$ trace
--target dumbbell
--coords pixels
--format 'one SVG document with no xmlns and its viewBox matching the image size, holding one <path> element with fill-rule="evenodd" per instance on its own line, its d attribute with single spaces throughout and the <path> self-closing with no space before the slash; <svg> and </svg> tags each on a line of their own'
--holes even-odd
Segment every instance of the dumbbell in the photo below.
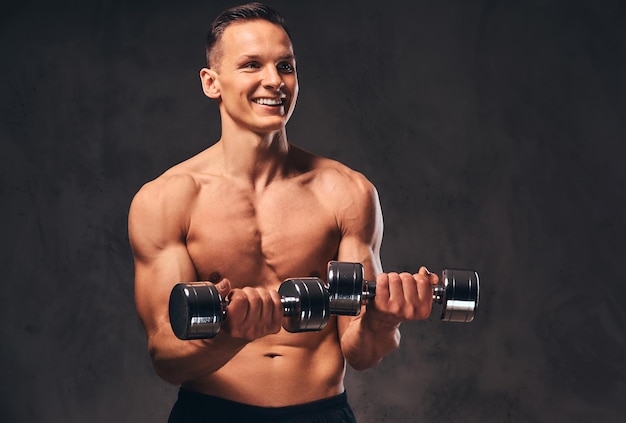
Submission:
<svg viewBox="0 0 626 423">
<path fill-rule="evenodd" d="M 295 278 L 286 280 L 278 287 L 284 309 L 283 327 L 290 332 L 321 331 L 328 322 L 330 315 L 359 315 L 362 305 L 375 296 L 376 282 L 363 279 L 363 265 L 356 263 L 331 261 L 328 265 L 328 284 L 317 278 Z M 227 314 L 228 301 L 222 298 L 213 284 L 208 282 L 192 282 L 176 284 L 170 293 L 169 308 L 170 322 L 175 335 L 182 340 L 213 338 L 217 334 Z M 472 322 L 479 302 L 479 277 L 475 271 L 447 269 L 443 271 L 438 285 L 433 288 L 433 303 L 442 304 L 441 319 L 445 321 L 462 322 Z"/>
<path fill-rule="evenodd" d="M 193 282 L 189 283 L 178 283 L 171 291 L 169 302 L 169 314 L 171 326 L 175 335 L 181 340 L 206 339 L 216 336 L 226 315 L 229 301 L 221 296 L 213 284 L 209 282 Z M 286 279 L 280 286 L 278 291 L 281 296 L 281 302 L 284 308 L 284 318 L 282 324 L 285 329 L 290 332 L 321 331 L 326 325 L 330 316 L 330 305 L 328 291 L 320 278 L 311 278 Z"/>
<path fill-rule="evenodd" d="M 477 272 L 470 270 L 447 269 L 442 272 L 438 285 L 433 287 L 433 304 L 441 304 L 441 320 L 455 322 L 471 322 L 474 318 L 479 302 L 479 277 Z M 330 314 L 357 316 L 360 312 L 361 306 L 374 297 L 376 292 L 376 281 L 366 281 L 363 276 L 363 266 L 359 263 L 330 261 L 328 265 L 328 278 L 327 286 L 330 297 Z"/>
</svg>

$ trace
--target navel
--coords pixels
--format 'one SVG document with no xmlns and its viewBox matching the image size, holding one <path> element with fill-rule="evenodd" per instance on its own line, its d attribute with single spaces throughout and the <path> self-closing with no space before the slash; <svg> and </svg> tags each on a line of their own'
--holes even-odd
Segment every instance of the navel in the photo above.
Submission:
<svg viewBox="0 0 626 423">
<path fill-rule="evenodd" d="M 268 358 L 273 359 L 277 357 L 281 357 L 283 355 L 276 353 L 266 353 L 264 356 Z"/>
</svg>

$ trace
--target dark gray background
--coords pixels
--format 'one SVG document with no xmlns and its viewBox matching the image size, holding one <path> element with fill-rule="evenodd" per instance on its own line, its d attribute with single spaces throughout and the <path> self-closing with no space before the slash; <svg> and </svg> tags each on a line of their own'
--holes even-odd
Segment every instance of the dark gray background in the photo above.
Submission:
<svg viewBox="0 0 626 423">
<path fill-rule="evenodd" d="M 476 268 L 482 276 L 481 308 L 477 320 L 469 325 L 443 324 L 436 319 L 404 324 L 402 346 L 375 369 L 346 375 L 350 400 L 361 422 L 466 422 L 621 421 L 626 410 L 626 314 L 624 310 L 625 202 L 626 5 L 619 1 L 402 1 L 379 2 L 273 1 L 289 21 L 298 58 L 301 95 L 288 130 L 291 141 L 316 153 L 335 158 L 366 174 L 379 189 L 386 225 L 382 254 L 385 270 L 414 270 L 422 263 L 437 271 L 448 266 Z M 2 245 L 0 267 L 4 285 L 0 315 L 1 420 L 8 422 L 164 422 L 177 391 L 154 375 L 147 353 L 145 337 L 133 308 L 132 257 L 127 241 L 126 221 L 128 205 L 140 186 L 172 165 L 204 149 L 220 136 L 217 109 L 201 92 L 197 71 L 203 66 L 203 42 L 209 24 L 219 11 L 238 3 L 218 1 L 29 1 L 4 7 L 0 19 L 0 105 Z"/>
</svg>

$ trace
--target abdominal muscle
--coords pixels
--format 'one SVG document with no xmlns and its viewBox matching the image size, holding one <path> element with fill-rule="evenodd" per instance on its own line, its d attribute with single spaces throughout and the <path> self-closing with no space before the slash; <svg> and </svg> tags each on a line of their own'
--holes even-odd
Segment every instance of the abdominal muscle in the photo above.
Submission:
<svg viewBox="0 0 626 423">
<path fill-rule="evenodd" d="M 229 400 L 262 407 L 278 407 L 301 404 L 341 394 L 344 390 L 343 379 L 345 371 L 345 362 L 339 345 L 334 317 L 324 331 L 293 334 L 282 330 L 277 334 L 257 339 L 246 346 L 219 370 L 209 375 L 183 384 L 184 388 Z"/>
</svg>

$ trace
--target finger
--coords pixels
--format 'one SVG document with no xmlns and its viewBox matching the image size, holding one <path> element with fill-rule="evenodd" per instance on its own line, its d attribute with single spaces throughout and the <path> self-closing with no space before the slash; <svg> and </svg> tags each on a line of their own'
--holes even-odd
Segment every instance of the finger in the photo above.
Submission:
<svg viewBox="0 0 626 423">
<path fill-rule="evenodd" d="M 403 308 L 403 318 L 407 320 L 419 320 L 427 318 L 430 314 L 432 306 L 432 290 L 430 286 L 429 280 L 426 275 L 403 273 L 401 275 L 406 303 Z"/>
<path fill-rule="evenodd" d="M 439 284 L 439 276 L 435 273 L 430 273 L 430 281 L 431 285 L 435 286 Z"/>
<path fill-rule="evenodd" d="M 430 272 L 425 266 L 421 266 L 418 272 L 418 274 L 426 276 L 429 280 L 431 285 L 437 285 L 439 282 L 438 274 Z"/>
<path fill-rule="evenodd" d="M 409 304 L 415 305 L 419 304 L 420 300 L 420 296 L 418 290 L 418 283 L 415 277 L 411 273 L 405 272 L 399 275 L 401 280 L 402 286 L 402 290 L 404 298 Z"/>
<path fill-rule="evenodd" d="M 388 273 L 389 281 L 389 302 L 404 301 L 404 293 L 401 279 L 399 274 L 394 272 Z"/>
<path fill-rule="evenodd" d="M 423 267 L 417 274 L 413 275 L 416 282 L 417 290 L 419 298 L 419 304 L 417 304 L 416 314 L 414 318 L 419 319 L 424 319 L 428 317 L 432 309 L 432 300 L 433 292 L 430 275 L 424 271 L 422 272 Z"/>
<path fill-rule="evenodd" d="M 258 290 L 250 287 L 244 287 L 242 290 L 246 297 L 248 304 L 248 308 L 247 312 L 246 319 L 250 321 L 257 322 L 262 318 L 263 310 L 263 299 L 260 294 Z"/>
<path fill-rule="evenodd" d="M 430 273 L 425 267 L 421 267 L 419 272 L 414 276 L 415 282 L 416 280 L 418 292 L 420 299 L 430 298 L 432 302 L 432 291 Z"/>
<path fill-rule="evenodd" d="M 221 279 L 223 280 L 219 282 L 214 285 L 222 299 L 227 298 L 232 289 L 230 281 L 227 279 Z"/>
<path fill-rule="evenodd" d="M 231 292 L 227 312 L 229 314 L 222 327 L 234 338 L 253 340 L 260 336 L 257 329 L 260 321 L 260 316 L 262 309 L 262 302 L 259 296 L 254 289 L 247 287 L 240 289 L 235 289 Z"/>
<path fill-rule="evenodd" d="M 274 316 L 276 309 L 273 298 L 270 291 L 263 289 L 258 289 L 260 290 L 255 290 L 255 294 L 258 299 L 258 320 L 257 324 L 260 326 L 271 326 L 274 319 Z"/>
<path fill-rule="evenodd" d="M 228 300 L 229 300 L 227 309 L 228 317 L 226 322 L 243 321 L 249 312 L 250 304 L 247 296 L 245 292 L 241 289 L 232 289 L 228 294 Z"/>
<path fill-rule="evenodd" d="M 273 311 L 271 320 L 273 323 L 271 330 L 272 333 L 276 333 L 280 331 L 282 326 L 282 322 L 284 315 L 284 307 L 282 303 L 280 294 L 277 291 L 273 290 L 269 292 L 270 294 L 270 298 L 273 304 L 272 311 Z"/>
<path fill-rule="evenodd" d="M 374 298 L 374 303 L 378 305 L 378 308 L 383 309 L 388 304 L 390 295 L 389 288 L 389 275 L 385 273 L 382 273 L 377 276 L 376 285 L 376 294 Z"/>
</svg>

